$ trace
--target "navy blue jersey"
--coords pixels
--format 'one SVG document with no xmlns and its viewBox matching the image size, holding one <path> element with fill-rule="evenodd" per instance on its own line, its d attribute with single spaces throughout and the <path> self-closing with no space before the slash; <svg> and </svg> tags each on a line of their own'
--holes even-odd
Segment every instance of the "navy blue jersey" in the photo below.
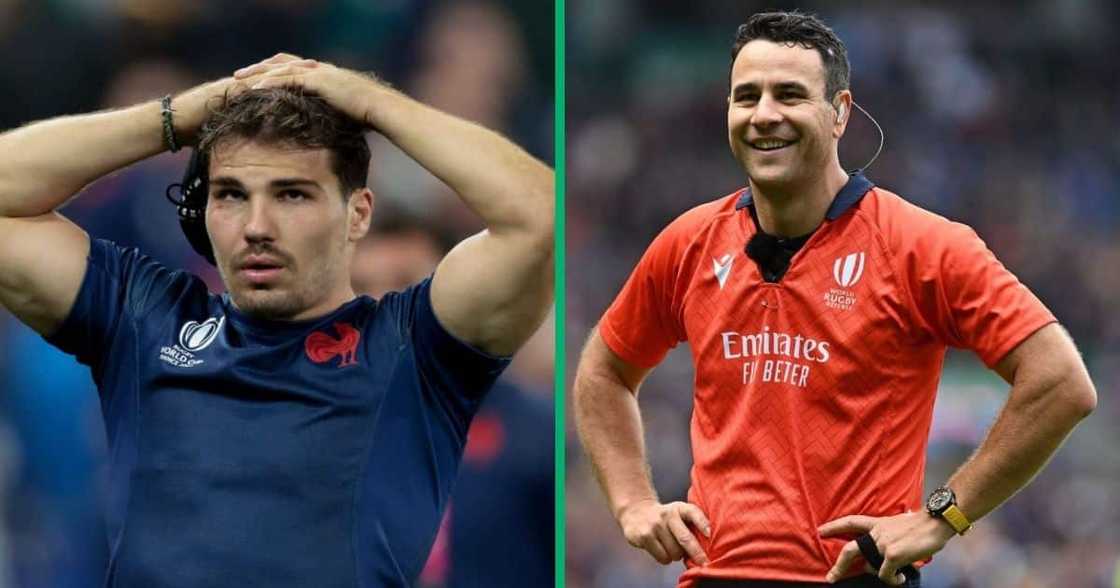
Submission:
<svg viewBox="0 0 1120 588">
<path fill-rule="evenodd" d="M 520 389 L 509 383 L 499 381 L 480 409 L 471 429 L 458 482 L 452 495 L 449 520 L 445 521 L 450 558 L 445 585 L 449 588 L 482 588 L 515 586 L 536 587 L 551 586 L 554 572 L 554 516 L 553 417 L 551 401 Z M 493 553 L 502 553 L 502 566 L 492 565 Z M 486 541 L 477 541 L 480 536 L 488 537 Z"/>
<path fill-rule="evenodd" d="M 361 296 L 322 318 L 295 322 L 264 321 L 241 314 L 225 296 L 213 296 L 196 276 L 166 269 L 149 258 L 106 241 L 93 240 L 83 283 L 73 310 L 51 342 L 89 366 L 99 389 L 109 442 L 111 483 L 108 522 L 111 555 L 106 585 L 196 588 L 214 586 L 373 587 L 410 585 L 419 574 L 431 546 L 460 461 L 469 423 L 481 400 L 509 360 L 489 356 L 455 339 L 437 322 L 430 303 L 430 280 L 377 301 Z"/>
</svg>

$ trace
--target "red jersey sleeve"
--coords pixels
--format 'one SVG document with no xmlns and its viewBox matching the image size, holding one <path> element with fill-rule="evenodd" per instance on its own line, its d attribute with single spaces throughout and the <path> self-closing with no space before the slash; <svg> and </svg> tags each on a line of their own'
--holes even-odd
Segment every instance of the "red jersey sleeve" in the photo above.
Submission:
<svg viewBox="0 0 1120 588">
<path fill-rule="evenodd" d="M 973 350 L 991 368 L 1020 343 L 1043 326 L 1056 321 L 1053 315 L 1032 292 L 1007 270 L 970 226 L 942 220 L 940 224 L 922 232 L 913 251 L 908 274 L 915 307 L 920 319 L 934 336 L 949 345 Z"/>
<path fill-rule="evenodd" d="M 679 311 L 678 283 L 680 263 L 689 236 L 687 227 L 693 223 L 682 222 L 683 217 L 673 222 L 660 233 L 649 246 L 622 289 L 602 318 L 599 328 L 600 335 L 609 348 L 624 361 L 640 367 L 651 368 L 658 364 L 676 344 L 686 338 Z"/>
</svg>

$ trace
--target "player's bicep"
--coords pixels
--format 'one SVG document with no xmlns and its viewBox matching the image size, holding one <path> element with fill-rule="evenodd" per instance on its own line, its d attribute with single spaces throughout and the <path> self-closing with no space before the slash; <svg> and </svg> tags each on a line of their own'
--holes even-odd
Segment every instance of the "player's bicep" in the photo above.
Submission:
<svg viewBox="0 0 1120 588">
<path fill-rule="evenodd" d="M 433 278 L 431 294 L 433 311 L 440 322 L 452 335 L 490 354 L 502 356 L 511 355 L 536 331 L 546 315 L 552 301 L 553 281 L 552 251 L 551 244 L 532 239 L 500 238 L 486 230 L 461 242 L 441 261 Z"/>
<path fill-rule="evenodd" d="M 0 217 L 0 303 L 23 322 L 41 334 L 49 336 L 59 328 L 70 312 L 77 298 L 86 269 L 90 243 L 88 235 L 80 228 L 56 212 L 36 217 L 16 218 Z"/>
</svg>

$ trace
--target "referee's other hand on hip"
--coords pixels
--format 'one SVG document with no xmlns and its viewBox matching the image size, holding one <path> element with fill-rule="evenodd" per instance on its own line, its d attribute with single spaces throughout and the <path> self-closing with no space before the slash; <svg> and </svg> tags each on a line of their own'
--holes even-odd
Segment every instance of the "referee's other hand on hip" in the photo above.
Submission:
<svg viewBox="0 0 1120 588">
<path fill-rule="evenodd" d="M 875 517 L 863 515 L 852 515 L 839 518 L 821 525 L 818 530 L 822 537 L 869 534 L 883 558 L 882 566 L 877 571 L 865 563 L 867 573 L 875 574 L 886 584 L 896 586 L 904 584 L 906 579 L 899 571 L 904 566 L 923 560 L 940 551 L 955 534 L 950 525 L 922 511 L 883 517 Z M 826 576 L 826 581 L 831 583 L 842 579 L 851 565 L 861 553 L 857 541 L 853 539 L 844 545 L 835 563 Z"/>
<path fill-rule="evenodd" d="M 655 500 L 649 499 L 635 502 L 619 510 L 618 521 L 627 540 L 633 546 L 646 551 L 662 565 L 687 558 L 699 565 L 706 565 L 709 561 L 692 529 L 698 529 L 706 538 L 711 536 L 710 523 L 699 507 L 686 502 L 674 502 L 662 504 Z"/>
</svg>

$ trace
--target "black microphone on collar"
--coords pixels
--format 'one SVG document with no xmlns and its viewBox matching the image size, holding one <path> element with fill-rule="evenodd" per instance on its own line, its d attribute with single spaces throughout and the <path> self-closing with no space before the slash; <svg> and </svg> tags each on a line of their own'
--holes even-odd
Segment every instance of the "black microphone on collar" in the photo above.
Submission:
<svg viewBox="0 0 1120 588">
<path fill-rule="evenodd" d="M 782 249 L 780 239 L 764 232 L 758 231 L 747 243 L 745 251 L 748 257 L 762 265 L 769 265 L 775 259 Z"/>
<path fill-rule="evenodd" d="M 749 206 L 750 213 L 755 224 L 756 231 L 744 248 L 747 256 L 758 264 L 766 281 L 771 282 L 778 282 L 789 267 L 790 261 L 798 248 L 798 240 L 802 245 L 809 235 L 793 238 L 782 238 L 767 234 L 762 230 L 754 206 Z M 881 126 L 876 119 L 861 106 L 853 101 L 852 105 L 866 116 L 875 127 L 879 135 L 879 143 L 875 152 L 865 165 L 848 173 L 859 174 L 871 166 L 881 153 L 885 143 L 885 134 Z M 794 244 L 792 248 L 784 246 L 787 244 Z"/>
<path fill-rule="evenodd" d="M 770 282 L 779 282 L 788 268 L 795 251 L 783 246 L 786 242 L 791 240 L 779 238 L 761 231 L 757 231 L 748 242 L 745 248 L 745 252 L 749 258 L 755 261 L 758 265 L 765 281 Z"/>
<path fill-rule="evenodd" d="M 761 230 L 754 208 L 750 206 L 750 213 L 757 229 L 744 248 L 746 255 L 758 265 L 765 280 L 769 282 L 778 282 L 785 274 L 795 253 L 808 239 L 812 233 L 798 237 L 786 238 L 768 234 Z"/>
</svg>

